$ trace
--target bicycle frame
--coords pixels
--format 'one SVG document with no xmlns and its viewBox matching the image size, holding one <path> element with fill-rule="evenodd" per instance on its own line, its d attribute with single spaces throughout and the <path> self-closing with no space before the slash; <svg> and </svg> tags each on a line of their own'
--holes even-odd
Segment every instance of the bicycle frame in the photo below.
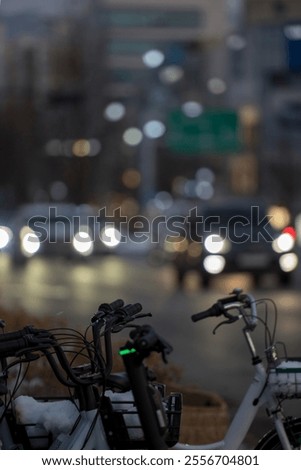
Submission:
<svg viewBox="0 0 301 470">
<path fill-rule="evenodd" d="M 273 417 L 273 423 L 282 445 L 283 449 L 292 449 L 284 427 L 282 416 L 282 411 L 279 406 L 279 403 L 268 382 L 268 374 L 262 363 L 261 359 L 257 354 L 255 346 L 251 336 L 254 327 L 247 321 L 245 316 L 242 314 L 245 324 L 243 331 L 248 347 L 252 357 L 252 362 L 255 372 L 252 381 L 243 398 L 232 420 L 223 440 L 221 441 L 206 445 L 198 446 L 188 445 L 189 449 L 225 449 L 230 450 L 239 448 L 246 436 L 249 429 L 257 414 L 259 408 L 265 407 L 269 416 Z M 187 445 L 178 443 L 175 448 L 179 449 L 187 449 Z"/>
<path fill-rule="evenodd" d="M 220 449 L 234 450 L 239 448 L 246 436 L 249 429 L 257 414 L 259 408 L 265 406 L 268 415 L 272 417 L 275 429 L 282 445 L 283 449 L 292 449 L 286 433 L 282 418 L 282 413 L 277 399 L 268 382 L 268 375 L 266 370 L 262 363 L 262 361 L 257 355 L 255 346 L 250 334 L 253 330 L 247 323 L 243 330 L 244 335 L 252 357 L 252 363 L 255 369 L 255 373 L 250 385 L 245 394 L 232 420 L 223 440 L 221 441 L 206 445 L 187 445 L 179 443 L 173 448 L 178 449 Z"/>
<path fill-rule="evenodd" d="M 283 449 L 291 449 L 291 444 L 286 431 L 284 418 L 278 397 L 269 381 L 269 371 L 267 371 L 261 359 L 257 354 L 255 346 L 251 336 L 256 326 L 256 322 L 255 309 L 253 308 L 254 315 L 251 317 L 245 315 L 243 310 L 239 308 L 240 314 L 238 318 L 243 318 L 245 324 L 243 331 L 249 350 L 251 354 L 252 364 L 254 368 L 254 376 L 232 420 L 223 440 L 202 445 L 193 445 L 179 442 L 171 448 L 175 450 L 188 450 L 192 449 L 199 450 L 235 450 L 240 448 L 258 411 L 261 407 L 265 407 L 269 415 L 273 420 L 274 428 L 278 436 L 280 442 Z M 151 412 L 147 402 L 148 397 L 147 390 L 147 383 L 143 375 L 143 359 L 151 351 L 160 351 L 158 338 L 154 333 L 153 335 L 158 341 L 151 344 L 152 337 L 145 328 L 132 336 L 133 342 L 127 344 L 128 350 L 130 354 L 124 356 L 124 363 L 131 381 L 133 390 L 141 420 L 143 418 L 146 423 L 144 429 L 150 436 L 149 440 L 152 446 L 155 446 L 153 435 L 159 436 L 158 427 L 156 429 L 156 424 L 150 425 L 147 413 Z M 230 302 L 228 308 L 238 308 L 236 303 Z M 234 317 L 227 315 L 228 321 L 223 323 L 231 323 Z M 146 406 L 148 407 L 148 412 L 143 411 Z M 158 442 L 164 447 L 162 440 Z"/>
<path fill-rule="evenodd" d="M 256 326 L 256 304 L 250 295 L 244 296 L 249 301 L 245 306 L 251 310 L 251 315 L 245 314 L 240 291 L 236 291 L 230 298 L 222 299 L 212 308 L 193 316 L 195 321 L 211 316 L 219 316 L 221 311 L 226 320 L 217 326 L 243 318 L 245 325 L 242 330 L 251 354 L 254 376 L 232 420 L 223 440 L 203 445 L 192 445 L 184 443 L 174 444 L 178 438 L 167 441 L 170 421 L 167 427 L 167 417 L 157 390 L 150 386 L 146 368 L 142 362 L 153 351 L 161 353 L 164 361 L 166 356 L 172 349 L 169 344 L 147 325 L 135 329 L 130 336 L 131 340 L 120 350 L 131 386 L 135 403 L 148 449 L 197 450 L 235 450 L 240 448 L 259 409 L 265 407 L 274 424 L 273 436 L 277 435 L 282 448 L 288 450 L 292 448 L 287 429 L 288 420 L 284 419 L 279 399 L 283 397 L 270 379 L 271 370 L 266 370 L 261 358 L 257 354 L 251 335 Z M 64 385 L 74 388 L 78 409 L 78 414 L 70 431 L 60 433 L 51 444 L 48 450 L 107 450 L 111 449 L 108 431 L 108 407 L 105 400 L 105 392 L 101 397 L 95 389 L 95 376 L 91 375 L 92 380 L 87 381 L 85 371 L 79 367 L 71 368 L 60 346 L 52 343 L 46 338 L 41 347 L 58 380 Z M 7 449 L 21 448 L 22 444 L 15 444 L 10 432 L 11 419 L 5 417 L 5 404 L 0 401 L 0 448 Z M 49 346 L 53 347 L 62 370 L 67 373 L 68 379 L 64 378 L 58 370 L 56 363 L 48 350 Z M 8 344 L 10 353 L 16 342 L 9 335 Z M 300 448 L 300 419 L 298 425 L 298 440 L 295 446 Z M 232 308 L 239 311 L 239 316 L 232 316 L 229 312 Z M 267 355 L 269 365 L 273 368 L 276 363 L 276 356 L 270 361 Z M 285 397 L 301 398 L 294 393 Z M 106 375 L 110 372 L 111 364 L 109 360 Z M 107 346 L 106 351 L 110 356 L 111 350 Z M 136 310 L 138 304 L 129 307 Z M 109 340 L 110 336 L 105 335 L 105 341 Z M 297 371 L 301 368 L 299 360 Z M 179 421 L 177 421 L 177 429 L 179 429 Z M 41 339 L 45 339 L 44 333 Z"/>
<path fill-rule="evenodd" d="M 90 349 L 90 343 L 87 354 L 91 361 L 87 370 L 83 370 L 79 367 L 71 367 L 62 347 L 56 341 L 53 335 L 46 330 L 35 330 L 25 328 L 19 331 L 2 335 L 3 340 L 1 344 L 3 357 L 1 358 L 2 371 L 7 368 L 6 357 L 14 356 L 19 349 L 27 348 L 31 344 L 26 335 L 30 333 L 36 334 L 38 339 L 33 344 L 33 350 L 42 352 L 46 358 L 57 380 L 64 385 L 75 390 L 75 395 L 78 402 L 78 414 L 70 431 L 60 433 L 49 446 L 49 450 L 67 450 L 71 449 L 86 450 L 98 449 L 105 450 L 110 449 L 101 414 L 101 391 L 96 392 L 93 386 L 105 377 L 110 383 L 112 363 L 111 332 L 113 327 L 123 325 L 137 317 L 142 309 L 141 303 L 125 305 L 123 300 L 118 299 L 110 304 L 100 304 L 97 313 L 91 318 L 91 323 L 95 347 Z M 6 449 L 21 448 L 23 444 L 16 444 L 13 439 L 12 420 L 6 416 L 8 409 L 0 399 L 0 448 Z M 100 336 L 103 326 L 107 326 L 104 334 L 106 358 L 106 362 L 102 363 Z M 33 426 L 37 423 L 28 423 L 28 426 Z M 42 336 L 37 336 L 42 331 Z"/>
<path fill-rule="evenodd" d="M 291 447 L 285 431 L 278 403 L 270 388 L 266 383 L 267 379 L 267 373 L 261 362 L 255 365 L 255 373 L 251 383 L 222 441 L 212 443 L 203 445 L 192 445 L 181 443 L 176 444 L 172 449 L 191 449 L 208 450 L 212 449 L 221 450 L 234 450 L 239 448 L 244 440 L 251 425 L 255 418 L 259 408 L 265 405 L 270 416 L 273 416 L 274 425 L 284 449 L 291 449 Z"/>
</svg>

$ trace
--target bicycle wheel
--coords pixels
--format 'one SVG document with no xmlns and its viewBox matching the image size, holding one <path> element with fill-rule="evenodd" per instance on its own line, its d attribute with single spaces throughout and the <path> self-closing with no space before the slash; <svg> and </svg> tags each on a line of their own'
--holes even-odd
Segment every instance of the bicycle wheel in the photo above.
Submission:
<svg viewBox="0 0 301 470">
<path fill-rule="evenodd" d="M 285 423 L 285 429 L 287 433 L 292 449 L 301 450 L 301 418 L 291 419 Z M 254 450 L 282 450 L 282 446 L 279 439 L 277 432 L 273 429 L 266 434 L 265 434 L 261 440 L 260 440 Z"/>
</svg>

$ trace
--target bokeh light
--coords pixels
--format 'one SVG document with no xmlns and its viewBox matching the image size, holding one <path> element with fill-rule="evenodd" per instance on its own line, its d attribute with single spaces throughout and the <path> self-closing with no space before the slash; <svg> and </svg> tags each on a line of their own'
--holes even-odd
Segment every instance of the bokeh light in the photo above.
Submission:
<svg viewBox="0 0 301 470">
<path fill-rule="evenodd" d="M 155 49 L 154 49 L 147 51 L 142 57 L 143 62 L 147 67 L 152 68 L 156 68 L 160 66 L 164 61 L 165 57 L 163 53 L 159 50 Z"/>
<path fill-rule="evenodd" d="M 132 146 L 136 146 L 140 144 L 143 138 L 143 134 L 142 134 L 141 130 L 135 127 L 131 127 L 127 129 L 126 129 L 124 133 L 123 134 L 123 139 L 126 144 Z"/>
<path fill-rule="evenodd" d="M 120 120 L 124 117 L 125 113 L 125 106 L 120 102 L 113 102 L 109 104 L 108 104 L 104 111 L 104 116 L 107 120 L 115 122 Z"/>
</svg>

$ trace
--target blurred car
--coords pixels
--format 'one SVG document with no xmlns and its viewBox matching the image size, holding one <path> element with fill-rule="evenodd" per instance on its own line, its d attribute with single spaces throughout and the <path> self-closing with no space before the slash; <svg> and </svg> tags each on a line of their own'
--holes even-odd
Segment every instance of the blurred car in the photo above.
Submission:
<svg viewBox="0 0 301 470">
<path fill-rule="evenodd" d="M 108 223 L 105 217 L 102 217 L 102 212 L 87 204 L 78 205 L 70 203 L 28 203 L 19 207 L 11 221 L 11 234 L 7 249 L 14 264 L 24 264 L 28 259 L 38 256 L 64 257 L 71 259 L 87 259 L 93 255 L 100 255 L 114 253 L 119 249 L 121 242 L 121 233 L 113 223 Z"/>
<path fill-rule="evenodd" d="M 62 256 L 70 258 L 79 257 L 87 257 L 93 253 L 94 243 L 92 231 L 90 226 L 94 215 L 92 208 L 88 205 L 84 205 L 78 206 L 74 204 L 56 203 L 46 203 L 34 204 L 29 203 L 19 207 L 11 221 L 11 225 L 12 237 L 8 245 L 8 250 L 14 263 L 21 264 L 27 260 L 37 255 L 50 256 Z"/>
<path fill-rule="evenodd" d="M 202 209 L 202 214 L 190 224 L 187 236 L 180 239 L 170 249 L 173 253 L 173 262 L 178 274 L 179 284 L 183 281 L 186 272 L 191 269 L 196 269 L 200 272 L 202 285 L 208 286 L 212 278 L 222 273 L 240 273 L 244 272 L 252 274 L 256 286 L 260 285 L 262 276 L 267 273 L 273 273 L 277 275 L 280 283 L 286 286 L 290 282 L 292 273 L 298 265 L 298 257 L 295 245 L 296 235 L 293 227 L 286 227 L 280 231 L 274 228 L 265 204 L 239 202 L 234 204 L 210 205 Z"/>
</svg>

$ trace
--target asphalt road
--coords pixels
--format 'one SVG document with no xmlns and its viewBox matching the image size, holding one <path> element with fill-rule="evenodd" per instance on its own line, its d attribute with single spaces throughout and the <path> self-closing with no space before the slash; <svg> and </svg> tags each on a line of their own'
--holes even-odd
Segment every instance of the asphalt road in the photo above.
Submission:
<svg viewBox="0 0 301 470">
<path fill-rule="evenodd" d="M 57 259 L 48 260 L 38 259 L 30 260 L 27 265 L 21 268 L 14 268 L 6 257 L 2 256 L 0 260 L 0 305 L 9 309 L 12 313 L 16 309 L 23 309 L 37 317 L 52 316 L 65 319 L 69 325 L 84 329 L 100 303 L 122 298 L 128 303 L 141 302 L 145 312 L 152 312 L 153 317 L 145 320 L 154 326 L 172 345 L 174 349 L 169 362 L 181 368 L 182 382 L 199 386 L 204 389 L 218 392 L 229 404 L 232 413 L 242 397 L 252 376 L 249 353 L 241 331 L 243 325 L 239 322 L 221 327 L 215 335 L 211 334 L 218 321 L 211 319 L 195 324 L 190 321 L 190 315 L 211 306 L 218 298 L 227 294 L 236 286 L 251 292 L 257 298 L 270 298 L 277 304 L 278 318 L 277 338 L 285 343 L 290 356 L 301 356 L 300 334 L 301 328 L 301 294 L 298 288 L 298 275 L 291 289 L 280 289 L 271 275 L 261 290 L 254 290 L 251 280 L 248 276 L 225 276 L 216 281 L 210 289 L 202 290 L 199 286 L 197 275 L 193 273 L 187 277 L 184 289 L 179 289 L 175 281 L 175 274 L 170 266 L 152 266 L 143 259 L 123 258 L 108 256 L 81 263 Z M 265 431 L 270 425 L 265 418 L 265 413 L 261 413 L 250 434 Z M 255 337 L 260 353 L 264 348 L 264 327 L 259 325 Z M 270 325 L 273 326 L 274 312 L 271 304 L 269 310 Z M 299 405 L 292 404 L 294 414 Z"/>
</svg>

